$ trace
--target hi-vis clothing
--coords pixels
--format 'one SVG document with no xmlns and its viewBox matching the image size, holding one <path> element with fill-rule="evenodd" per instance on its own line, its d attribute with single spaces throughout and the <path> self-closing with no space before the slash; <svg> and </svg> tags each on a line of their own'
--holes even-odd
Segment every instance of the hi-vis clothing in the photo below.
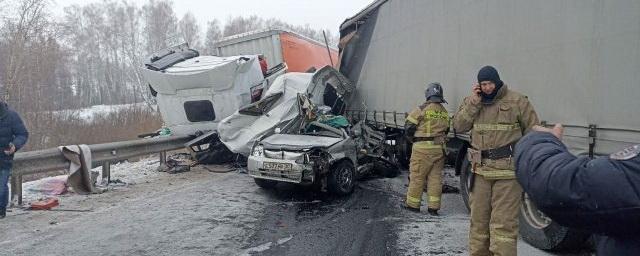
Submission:
<svg viewBox="0 0 640 256">
<path fill-rule="evenodd" d="M 513 144 L 516 142 L 535 125 L 539 123 L 537 115 L 532 105 L 524 95 L 510 90 L 505 85 L 500 88 L 493 103 L 489 104 L 482 103 L 475 105 L 470 103 L 470 99 L 466 98 L 453 119 L 453 126 L 456 132 L 460 133 L 470 131 L 472 140 L 471 145 L 473 149 L 480 151 L 490 150 Z M 499 159 L 477 159 L 474 157 L 469 157 L 470 161 L 476 160 L 476 167 L 473 171 L 487 179 L 515 179 L 515 165 L 513 159 L 510 157 Z"/>
<path fill-rule="evenodd" d="M 410 181 L 407 195 L 406 204 L 410 207 L 420 209 L 422 195 L 425 184 L 427 182 L 428 208 L 438 210 L 440 208 L 442 189 L 442 171 L 444 167 L 444 145 L 449 128 L 449 119 L 448 112 L 440 103 L 428 102 L 413 110 L 408 116 L 406 121 L 416 126 L 415 137 L 412 149 L 412 153 L 410 163 Z"/>
<path fill-rule="evenodd" d="M 469 242 L 470 250 L 470 255 L 517 255 L 518 217 L 522 189 L 515 179 L 515 160 L 512 156 L 512 146 L 539 121 L 533 107 L 525 96 L 510 90 L 504 84 L 498 91 L 493 101 L 489 103 L 472 104 L 470 98 L 466 98 L 453 118 L 453 126 L 456 132 L 471 132 L 471 146 L 468 150 L 468 158 L 472 165 L 472 170 L 476 176 L 470 192 L 471 221 Z M 491 157 L 496 152 L 504 152 L 506 147 L 507 156 Z"/>
</svg>

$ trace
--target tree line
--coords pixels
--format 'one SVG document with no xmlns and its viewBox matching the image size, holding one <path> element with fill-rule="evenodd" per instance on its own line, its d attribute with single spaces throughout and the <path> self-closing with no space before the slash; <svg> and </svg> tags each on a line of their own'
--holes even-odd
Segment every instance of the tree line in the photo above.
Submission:
<svg viewBox="0 0 640 256">
<path fill-rule="evenodd" d="M 65 7 L 61 17 L 54 17 L 52 10 L 53 0 L 0 0 L 0 81 L 3 99 L 20 111 L 34 112 L 83 107 L 100 104 L 116 104 L 140 102 L 150 97 L 139 69 L 149 54 L 178 42 L 185 41 L 204 54 L 212 54 L 214 42 L 224 37 L 259 29 L 278 27 L 293 30 L 314 39 L 323 40 L 322 30 L 312 28 L 308 25 L 296 26 L 274 18 L 261 18 L 257 16 L 241 17 L 228 17 L 223 26 L 219 18 L 213 16 L 203 31 L 192 12 L 178 17 L 174 10 L 174 2 L 170 0 L 147 0 L 141 6 L 130 0 L 104 0 L 100 2 Z M 337 45 L 337 37 L 328 32 L 330 45 Z"/>
</svg>

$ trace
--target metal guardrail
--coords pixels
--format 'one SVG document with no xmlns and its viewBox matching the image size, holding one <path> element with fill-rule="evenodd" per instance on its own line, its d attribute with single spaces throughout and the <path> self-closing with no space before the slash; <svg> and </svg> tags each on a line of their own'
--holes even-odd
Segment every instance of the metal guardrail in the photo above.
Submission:
<svg viewBox="0 0 640 256">
<path fill-rule="evenodd" d="M 176 150 L 184 147 L 185 142 L 186 144 L 193 136 L 171 136 L 164 137 L 126 141 L 89 145 L 92 157 L 92 168 L 103 166 L 102 177 L 109 179 L 110 175 L 110 164 L 116 162 L 126 160 L 134 157 L 158 153 L 160 153 L 160 165 L 164 164 L 166 160 L 166 151 Z M 23 176 L 50 172 L 69 168 L 69 163 L 57 147 L 43 150 L 24 152 L 20 152 L 15 155 L 12 171 L 11 184 L 12 188 L 11 197 L 12 201 L 17 198 L 18 205 L 22 205 L 22 186 Z"/>
</svg>

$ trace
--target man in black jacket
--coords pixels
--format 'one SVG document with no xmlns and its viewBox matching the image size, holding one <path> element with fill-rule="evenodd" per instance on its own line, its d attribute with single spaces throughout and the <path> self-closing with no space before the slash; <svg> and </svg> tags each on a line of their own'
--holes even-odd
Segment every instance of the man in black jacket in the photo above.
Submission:
<svg viewBox="0 0 640 256">
<path fill-rule="evenodd" d="M 561 125 L 557 125 L 552 129 L 536 126 L 533 132 L 522 138 L 516 146 L 515 155 L 517 169 L 516 176 L 523 189 L 540 210 L 560 224 L 572 228 L 581 229 L 595 234 L 597 255 L 640 255 L 640 145 L 636 145 L 606 157 L 591 159 L 586 156 L 574 156 L 561 141 L 563 129 Z"/>
<path fill-rule="evenodd" d="M 6 216 L 6 209 L 9 198 L 8 188 L 7 184 L 10 176 L 14 153 L 22 147 L 26 142 L 28 137 L 28 133 L 19 115 L 4 102 L 0 102 L 0 148 L 3 150 L 0 153 L 0 220 Z"/>
</svg>

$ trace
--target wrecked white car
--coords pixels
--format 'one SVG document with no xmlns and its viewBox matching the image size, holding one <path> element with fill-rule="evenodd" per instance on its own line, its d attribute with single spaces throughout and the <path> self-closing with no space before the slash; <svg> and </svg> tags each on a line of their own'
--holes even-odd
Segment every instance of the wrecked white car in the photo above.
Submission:
<svg viewBox="0 0 640 256">
<path fill-rule="evenodd" d="M 220 122 L 219 131 L 221 140 L 233 152 L 248 155 L 247 169 L 258 185 L 265 188 L 272 188 L 279 182 L 285 182 L 306 185 L 313 185 L 338 195 L 345 195 L 352 192 L 357 178 L 369 172 L 381 163 L 393 163 L 387 160 L 393 153 L 381 153 L 387 149 L 385 135 L 363 124 L 359 124 L 353 127 L 342 115 L 351 94 L 355 88 L 349 81 L 336 70 L 326 66 L 312 75 L 295 73 L 287 74 L 277 79 L 262 100 L 243 108 L 235 114 Z M 397 175 L 397 168 L 388 168 Z"/>
<path fill-rule="evenodd" d="M 339 195 L 345 195 L 351 193 L 355 185 L 358 147 L 355 140 L 349 133 L 346 127 L 337 128 L 315 121 L 310 123 L 306 131 L 299 134 L 275 134 L 267 137 L 259 142 L 253 149 L 252 153 L 249 157 L 247 169 L 258 185 L 265 188 L 274 187 L 278 181 L 310 185 L 315 183 L 320 185 L 332 193 Z"/>
<path fill-rule="evenodd" d="M 264 94 L 261 100 L 241 108 L 237 112 L 221 121 L 218 126 L 218 132 L 221 140 L 232 152 L 248 156 L 254 144 L 266 135 L 274 134 L 275 128 L 283 129 L 287 126 L 292 126 L 305 110 L 300 108 L 309 108 L 303 104 L 328 107 L 331 113 L 336 114 L 345 111 L 344 98 L 348 97 L 355 88 L 349 81 L 336 70 L 327 65 L 314 73 L 287 73 L 278 77 Z M 307 102 L 300 102 L 300 96 L 304 96 Z"/>
</svg>

